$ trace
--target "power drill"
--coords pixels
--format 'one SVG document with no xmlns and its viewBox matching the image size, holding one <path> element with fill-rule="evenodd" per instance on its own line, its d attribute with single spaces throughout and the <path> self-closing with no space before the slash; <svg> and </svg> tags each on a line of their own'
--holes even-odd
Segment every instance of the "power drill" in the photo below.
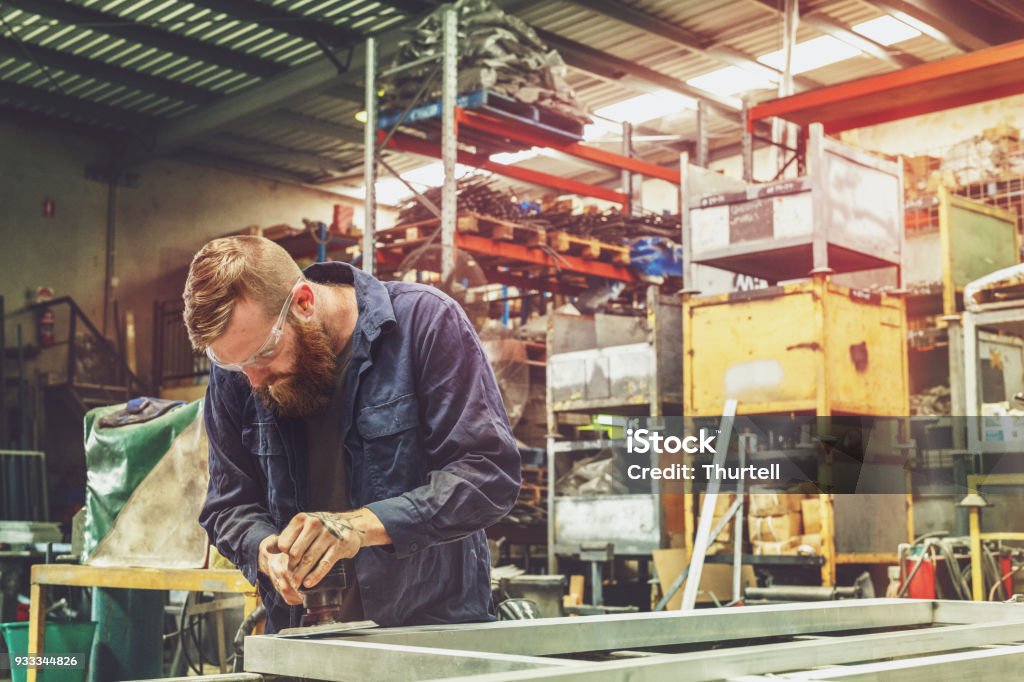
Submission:
<svg viewBox="0 0 1024 682">
<path fill-rule="evenodd" d="M 327 575 L 314 587 L 300 590 L 305 610 L 301 623 L 302 627 L 340 622 L 344 591 L 347 585 L 347 578 L 345 561 L 338 561 Z"/>
</svg>

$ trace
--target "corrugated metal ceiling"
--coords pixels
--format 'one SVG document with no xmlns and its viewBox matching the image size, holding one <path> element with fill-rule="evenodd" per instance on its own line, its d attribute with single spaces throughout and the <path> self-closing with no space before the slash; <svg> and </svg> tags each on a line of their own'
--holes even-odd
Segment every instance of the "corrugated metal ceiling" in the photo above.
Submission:
<svg viewBox="0 0 1024 682">
<path fill-rule="evenodd" d="M 323 61 L 325 45 L 344 63 L 351 48 L 370 35 L 407 25 L 432 10 L 434 3 L 423 0 L 0 0 L 0 114 L 41 116 L 68 121 L 99 134 L 139 133 L 145 139 L 217 106 L 235 101 Z M 766 0 L 559 0 L 516 3 L 518 16 L 534 26 L 597 51 L 683 82 L 729 65 L 714 49 L 726 48 L 740 58 L 752 59 L 781 48 L 781 2 Z M 361 107 L 357 85 L 314 88 L 282 104 L 187 142 L 181 153 L 236 162 L 306 181 L 356 182 L 362 158 L 361 127 L 355 118 Z M 594 110 L 660 86 L 619 82 L 600 62 L 570 68 L 569 80 L 584 105 Z M 809 20 L 817 16 L 845 28 L 884 15 L 867 0 L 803 0 L 799 42 L 821 36 L 826 28 Z M 804 88 L 809 80 L 828 85 L 896 69 L 892 61 L 866 54 L 805 73 Z M 959 49 L 926 34 L 898 44 L 890 53 L 930 62 L 960 53 Z M 677 145 L 657 144 L 667 159 L 696 133 L 691 111 L 644 123 L 649 131 L 679 136 Z M 722 119 L 713 119 L 712 146 L 726 145 L 740 138 L 737 126 Z M 540 159 L 528 162 L 568 176 L 592 171 L 560 160 Z M 700 45 L 695 50 L 666 35 L 659 25 L 682 30 Z M 426 163 L 420 156 L 396 155 L 390 162 L 400 171 Z"/>
</svg>

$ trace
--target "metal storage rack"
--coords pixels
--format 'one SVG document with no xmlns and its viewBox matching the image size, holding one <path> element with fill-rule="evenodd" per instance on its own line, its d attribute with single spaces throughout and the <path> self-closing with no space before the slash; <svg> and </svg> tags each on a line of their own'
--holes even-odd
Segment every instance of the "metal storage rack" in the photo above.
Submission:
<svg viewBox="0 0 1024 682">
<path fill-rule="evenodd" d="M 765 184 L 746 184 L 731 191 L 696 197 L 684 191 L 684 240 L 689 246 L 683 275 L 692 283 L 697 265 L 713 266 L 776 281 L 813 276 L 809 281 L 753 291 L 701 297 L 691 290 L 684 298 L 684 412 L 689 418 L 719 414 L 727 399 L 739 399 L 737 414 L 791 414 L 888 416 L 899 417 L 908 415 L 907 365 L 905 301 L 898 294 L 881 294 L 838 285 L 829 279 L 835 273 L 855 282 L 862 271 L 871 270 L 875 278 L 888 271 L 891 285 L 901 283 L 904 245 L 902 171 L 900 165 L 826 138 L 822 125 L 811 124 L 806 177 Z M 910 496 L 838 496 L 828 492 L 821 493 L 822 537 L 821 582 L 835 586 L 838 564 L 896 563 L 895 545 L 914 535 Z M 868 509 L 886 508 L 887 527 L 897 533 L 864 534 L 857 530 Z M 688 554 L 694 552 L 693 496 L 686 495 L 684 516 Z M 688 189 L 690 169 L 683 165 L 683 187 Z M 807 325 L 780 324 L 780 320 L 807 320 Z M 828 456 L 812 452 L 823 466 Z"/>
<path fill-rule="evenodd" d="M 807 155 L 808 176 L 764 184 L 748 184 L 739 191 L 693 197 L 684 181 L 683 236 L 685 245 L 684 275 L 691 275 L 690 264 L 703 264 L 775 281 L 806 277 L 812 271 L 845 273 L 880 268 L 900 270 L 903 246 L 903 191 L 900 165 L 825 137 L 822 125 L 812 124 Z"/>
<path fill-rule="evenodd" d="M 658 482 L 652 480 L 649 494 L 570 496 L 555 496 L 558 463 L 568 456 L 591 453 L 609 446 L 625 447 L 622 441 L 561 441 L 557 436 L 559 415 L 565 413 L 658 416 L 674 413 L 681 405 L 681 311 L 678 301 L 662 295 L 654 285 L 648 287 L 645 317 L 604 316 L 599 322 L 587 317 L 552 314 L 549 325 L 547 358 L 548 424 L 548 560 L 550 573 L 557 572 L 558 556 L 579 555 L 581 545 L 591 543 L 612 543 L 616 555 L 648 557 L 652 550 L 667 546 L 665 515 L 672 513 L 671 507 L 679 504 L 678 495 L 660 494 Z"/>
<path fill-rule="evenodd" d="M 966 417 L 966 451 L 977 455 L 994 454 L 1024 454 L 1024 428 L 1004 428 L 1024 426 L 1024 417 L 997 417 L 991 428 L 986 428 L 982 410 L 985 393 L 982 379 L 983 369 L 994 370 L 1003 369 L 999 376 L 1003 379 L 1002 399 L 1014 405 L 1014 396 L 1024 392 L 1024 341 L 1019 340 L 1024 336 L 1024 300 L 1017 300 L 985 304 L 965 310 L 960 317 L 961 330 L 957 330 L 956 320 L 950 320 L 951 333 L 962 332 L 962 366 L 964 386 L 962 412 Z M 985 338 L 984 330 L 994 330 L 1013 336 L 1008 337 Z M 983 357 L 982 349 L 988 348 L 988 357 Z"/>
<path fill-rule="evenodd" d="M 377 207 L 374 189 L 380 164 L 388 167 L 380 155 L 386 149 L 440 158 L 445 169 L 440 208 L 423 201 L 422 195 L 410 188 L 439 220 L 443 278 L 447 278 L 455 266 L 455 249 L 459 248 L 522 265 L 558 268 L 557 259 L 531 247 L 497 241 L 483 236 L 458 234 L 455 171 L 457 162 L 525 182 L 574 194 L 598 198 L 623 205 L 629 211 L 632 201 L 632 194 L 490 160 L 490 154 L 536 147 L 552 149 L 587 162 L 623 171 L 623 184 L 630 188 L 633 173 L 679 184 L 679 171 L 581 143 L 579 134 L 559 129 L 486 104 L 488 100 L 458 95 L 458 17 L 452 6 L 443 6 L 443 43 L 440 55 L 378 72 L 376 40 L 368 37 L 366 45 L 365 89 L 367 118 L 364 130 L 364 180 L 366 188 L 362 268 L 372 274 L 376 263 Z M 439 61 L 442 75 L 441 99 L 422 108 L 420 98 L 414 99 L 403 112 L 386 117 L 389 129 L 381 129 L 377 98 L 378 76 L 388 77 L 424 62 Z M 609 273 L 605 267 L 593 272 L 584 264 L 575 271 L 632 282 L 632 275 L 623 268 Z M 517 286 L 548 291 L 552 285 L 549 280 L 520 281 Z M 473 150 L 459 145 L 462 139 L 476 146 Z M 439 114 L 440 126 L 435 125 Z"/>
</svg>

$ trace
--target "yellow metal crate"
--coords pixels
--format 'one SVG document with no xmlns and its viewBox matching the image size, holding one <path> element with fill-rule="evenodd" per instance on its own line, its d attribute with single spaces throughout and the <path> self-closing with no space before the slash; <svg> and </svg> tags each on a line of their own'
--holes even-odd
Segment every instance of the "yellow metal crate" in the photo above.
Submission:
<svg viewBox="0 0 1024 682">
<path fill-rule="evenodd" d="M 834 284 L 821 276 L 805 282 L 749 292 L 690 298 L 684 302 L 684 412 L 691 416 L 718 415 L 727 399 L 737 398 L 739 414 L 813 412 L 822 415 L 848 414 L 899 416 L 909 413 L 905 305 L 901 297 L 885 294 L 868 294 Z"/>
</svg>

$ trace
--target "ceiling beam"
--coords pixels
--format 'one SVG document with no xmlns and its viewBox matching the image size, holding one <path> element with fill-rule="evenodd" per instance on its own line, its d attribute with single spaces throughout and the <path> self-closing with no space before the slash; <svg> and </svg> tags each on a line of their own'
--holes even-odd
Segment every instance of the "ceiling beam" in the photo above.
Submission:
<svg viewBox="0 0 1024 682">
<path fill-rule="evenodd" d="M 57 114 L 67 114 L 78 120 L 88 123 L 116 127 L 129 132 L 144 133 L 152 129 L 158 123 L 156 119 L 115 107 L 77 97 L 38 88 L 1 81 L 0 86 L 0 99 L 15 108 L 45 108 Z"/>
<path fill-rule="evenodd" d="M 752 56 L 730 47 L 718 44 L 712 39 L 676 25 L 616 0 L 570 0 L 588 9 L 669 41 L 691 52 L 711 58 L 725 64 L 735 66 L 770 79 L 778 79 L 782 76 L 779 70 L 760 63 Z M 820 87 L 822 83 L 802 76 L 795 76 L 793 82 L 806 89 Z"/>
<path fill-rule="evenodd" d="M 741 118 L 739 111 L 728 99 L 692 86 L 676 78 L 639 64 L 581 44 L 545 30 L 533 27 L 543 42 L 559 52 L 566 64 L 599 77 L 612 80 L 628 80 L 639 85 L 640 89 L 653 90 L 667 90 L 690 97 L 705 100 L 708 104 L 711 111 L 728 120 L 739 123 Z"/>
<path fill-rule="evenodd" d="M 224 67 L 262 77 L 278 74 L 288 68 L 284 65 L 165 30 L 62 0 L 3 0 L 4 5 L 64 23 L 119 37 L 144 46 L 157 48 Z"/>
<path fill-rule="evenodd" d="M 128 87 L 133 89 L 192 104 L 204 104 L 216 99 L 218 95 L 210 91 L 163 77 L 148 75 L 135 70 L 114 65 L 103 61 L 18 40 L 0 38 L 0 54 L 37 63 L 43 67 Z"/>
<path fill-rule="evenodd" d="M 226 144 L 235 151 L 225 151 L 224 153 L 234 156 L 238 154 L 247 157 L 265 158 L 268 164 L 275 165 L 281 163 L 308 166 L 326 172 L 343 173 L 350 172 L 354 166 L 310 151 L 299 150 L 274 144 L 261 139 L 250 138 L 232 133 L 226 133 L 217 137 L 214 141 L 221 144 Z M 219 153 L 216 146 L 211 152 L 215 154 Z M 258 165 L 264 165 L 257 161 Z"/>
<path fill-rule="evenodd" d="M 871 4 L 891 14 L 901 12 L 936 29 L 950 39 L 956 46 L 965 51 L 973 51 L 1024 38 L 1024 25 L 1010 17 L 994 12 L 983 4 L 961 0 L 871 0 Z"/>
<path fill-rule="evenodd" d="M 922 64 L 924 60 L 900 50 L 893 49 L 859 34 L 830 17 L 817 13 L 811 13 L 800 16 L 800 21 L 855 48 L 876 59 L 887 63 L 898 68 L 905 68 Z"/>
<path fill-rule="evenodd" d="M 362 129 L 347 126 L 320 118 L 297 113 L 284 109 L 274 111 L 268 115 L 268 121 L 279 126 L 350 144 L 362 146 L 364 142 Z"/>
<path fill-rule="evenodd" d="M 58 117 L 52 114 L 26 110 L 0 104 L 0 120 L 16 124 L 34 132 L 39 130 L 43 126 L 54 131 L 87 138 L 91 141 L 104 145 L 113 145 L 121 136 L 111 129 L 102 127 L 89 123 L 81 123 Z"/>
<path fill-rule="evenodd" d="M 885 46 L 857 33 L 834 19 L 819 12 L 811 12 L 800 15 L 799 21 L 813 27 L 822 33 L 833 37 L 880 61 L 885 62 L 897 68 L 904 68 L 924 63 L 921 59 L 898 50 Z M 756 0 L 764 7 L 772 10 L 781 16 L 784 12 L 775 0 Z"/>
<path fill-rule="evenodd" d="M 240 159 L 225 152 L 211 152 L 207 150 L 193 149 L 189 148 L 176 156 L 186 161 L 214 167 L 220 170 L 231 170 L 274 181 L 290 183 L 311 184 L 317 178 L 288 171 L 270 166 L 266 166 L 252 161 Z"/>
<path fill-rule="evenodd" d="M 332 47 L 346 47 L 361 40 L 361 34 L 344 26 L 290 12 L 277 6 L 261 3 L 255 3 L 248 0 L 195 0 L 196 4 L 247 22 L 253 23 L 314 42 L 324 41 Z"/>
<path fill-rule="evenodd" d="M 365 102 L 365 92 L 362 84 L 354 84 L 336 80 L 316 94 L 341 101 L 360 103 L 361 104 Z"/>
</svg>

